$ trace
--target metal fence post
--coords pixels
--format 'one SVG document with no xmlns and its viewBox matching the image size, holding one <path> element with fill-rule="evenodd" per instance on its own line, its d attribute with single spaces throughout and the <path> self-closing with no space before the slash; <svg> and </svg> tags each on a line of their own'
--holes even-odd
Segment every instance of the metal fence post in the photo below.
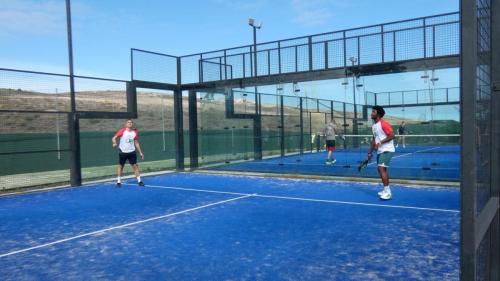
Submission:
<svg viewBox="0 0 500 281">
<path fill-rule="evenodd" d="M 385 62 L 385 58 L 384 53 L 385 55 L 384 37 L 385 37 L 384 30 L 384 26 L 382 23 L 381 28 L 381 49 L 382 63 Z"/>
<path fill-rule="evenodd" d="M 281 41 L 279 41 L 277 42 L 278 46 L 278 73 L 281 74 Z"/>
<path fill-rule="evenodd" d="M 71 14 L 71 5 L 70 0 L 66 0 L 66 12 L 67 34 L 68 59 L 69 65 L 70 100 L 71 104 L 71 112 L 68 116 L 68 123 L 69 143 L 71 152 L 70 161 L 70 182 L 72 186 L 80 186 L 82 182 L 80 147 L 80 138 L 79 121 L 77 113 L 76 102 L 74 78 L 73 56 L 72 37 Z"/>
<path fill-rule="evenodd" d="M 181 74 L 181 61 L 179 56 L 177 59 L 177 88 L 174 92 L 174 106 L 175 140 L 176 154 L 175 152 L 176 160 L 176 169 L 180 170 L 184 170 L 184 139 L 183 134 L 184 136 L 183 121 L 183 111 L 182 96 L 181 83 L 182 79 Z"/>
<path fill-rule="evenodd" d="M 300 154 L 303 154 L 304 150 L 304 142 L 303 137 L 304 139 L 303 121 L 303 100 L 301 96 L 299 99 L 299 106 L 300 110 L 299 114 L 300 124 L 300 136 L 301 136 L 299 141 L 300 143 Z"/>
<path fill-rule="evenodd" d="M 280 95 L 280 146 L 281 156 L 285 156 L 285 133 L 284 114 L 284 99 L 283 95 Z"/>
<path fill-rule="evenodd" d="M 312 71 L 313 69 L 313 57 L 312 40 L 312 36 L 308 36 L 308 48 L 309 66 L 309 70 Z"/>
<path fill-rule="evenodd" d="M 328 41 L 325 41 L 324 44 L 324 49 L 325 63 L 324 61 L 325 67 L 323 68 L 327 69 L 329 68 L 328 63 L 329 65 L 328 60 Z"/>
<path fill-rule="evenodd" d="M 199 167 L 198 159 L 199 155 L 198 154 L 198 129 L 197 98 L 197 91 L 189 91 L 188 101 L 189 103 L 189 139 L 190 145 L 189 149 L 190 157 L 190 169 Z"/>
<path fill-rule="evenodd" d="M 476 216 L 476 185 L 477 181 L 476 172 L 477 143 L 476 136 L 476 107 L 474 106 L 476 102 L 476 76 L 477 36 L 476 1 L 470 0 L 461 0 L 461 29 L 469 32 L 461 32 L 461 67 L 460 71 L 461 79 L 461 104 L 460 108 L 461 120 L 461 159 L 470 159 L 467 161 L 461 161 L 461 273 L 461 280 L 476 280 L 477 266 L 477 254 L 475 246 L 477 237 L 475 236 Z M 433 41 L 433 56 L 434 54 L 434 39 Z"/>
</svg>

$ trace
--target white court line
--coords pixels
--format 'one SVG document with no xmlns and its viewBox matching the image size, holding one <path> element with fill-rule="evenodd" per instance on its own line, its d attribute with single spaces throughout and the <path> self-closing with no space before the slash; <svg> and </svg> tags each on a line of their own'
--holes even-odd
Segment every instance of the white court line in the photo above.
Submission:
<svg viewBox="0 0 500 281">
<path fill-rule="evenodd" d="M 67 238 L 44 244 L 39 245 L 32 247 L 14 251 L 2 254 L 0 254 L 0 258 L 17 254 L 57 244 L 89 236 L 110 231 L 127 227 L 140 224 L 173 216 L 201 209 L 234 201 L 254 196 L 254 194 L 246 194 L 246 195 L 226 200 L 220 201 L 197 207 L 160 216 L 138 221 L 107 228 Z"/>
<path fill-rule="evenodd" d="M 212 190 L 200 189 L 188 188 L 174 187 L 170 186 L 150 185 L 149 184 L 145 186 L 147 187 L 160 188 L 165 189 L 180 190 L 185 191 L 202 192 L 209 193 L 224 194 L 237 195 L 242 196 L 251 195 L 255 196 L 256 194 L 239 193 L 235 192 L 220 191 Z M 136 186 L 135 184 L 131 184 L 123 183 L 123 185 Z"/>
<path fill-rule="evenodd" d="M 285 165 L 296 166 L 310 166 L 321 167 L 325 167 L 329 169 L 338 168 L 344 168 L 344 166 L 341 160 L 339 160 L 334 164 L 329 165 L 325 164 L 321 164 L 299 163 L 290 162 L 276 163 L 259 163 L 255 162 L 254 164 L 253 162 L 243 163 L 246 164 L 273 165 L 273 166 L 281 164 Z M 389 168 L 406 169 L 420 169 L 424 168 L 422 166 L 418 167 L 417 166 L 413 167 L 409 166 L 392 166 Z M 458 168 L 432 168 L 432 170 L 456 170 L 460 168 Z M 371 165 L 376 164 L 376 162 L 371 162 L 367 165 Z M 392 159 L 397 158 L 401 156 L 395 156 L 397 157 L 392 157 L 394 158 Z M 350 166 L 354 168 L 354 165 Z"/>
<path fill-rule="evenodd" d="M 14 191 L 0 194 L 0 197 L 18 195 L 30 194 L 43 192 L 64 189 L 62 190 L 68 189 L 66 190 L 80 188 L 94 187 L 98 187 L 98 183 L 104 183 L 114 180 L 111 178 L 107 178 L 105 179 L 95 180 L 87 182 L 83 182 L 83 184 L 79 186 L 72 186 L 68 184 L 64 185 L 57 186 L 51 187 L 43 187 L 30 189 L 28 190 Z M 158 172 L 141 173 L 142 176 L 150 176 L 163 175 L 172 173 L 176 173 L 176 171 L 162 171 Z M 133 175 L 129 175 L 127 176 L 123 176 L 122 179 L 132 179 L 136 177 Z"/>
<path fill-rule="evenodd" d="M 367 206 L 389 208 L 409 209 L 418 210 L 432 211 L 445 212 L 458 213 L 461 212 L 457 210 L 445 209 L 431 208 L 417 207 L 397 205 L 390 205 L 369 203 L 365 203 L 345 201 L 330 200 L 316 199 L 296 197 L 281 196 L 265 195 L 254 193 L 255 194 L 236 193 L 232 193 L 223 191 L 207 190 L 203 189 L 185 188 L 172 187 L 168 186 L 151 185 L 147 185 L 147 187 L 156 188 L 178 190 L 188 191 L 195 192 L 201 192 L 214 193 L 227 194 L 250 195 L 254 197 L 269 198 L 291 200 L 314 202 L 330 203 L 352 205 Z"/>
<path fill-rule="evenodd" d="M 386 205 L 382 204 L 364 203 L 356 202 L 342 201 L 330 200 L 314 199 L 295 197 L 280 196 L 276 196 L 264 195 L 256 194 L 255 197 L 271 198 L 280 199 L 292 200 L 303 201 L 317 202 L 330 203 L 342 204 L 353 205 L 370 206 L 377 207 L 391 208 L 406 209 L 421 210 L 432 211 L 445 212 L 458 213 L 461 211 L 455 210 L 445 209 L 429 208 L 417 207 L 397 205 Z"/>
</svg>

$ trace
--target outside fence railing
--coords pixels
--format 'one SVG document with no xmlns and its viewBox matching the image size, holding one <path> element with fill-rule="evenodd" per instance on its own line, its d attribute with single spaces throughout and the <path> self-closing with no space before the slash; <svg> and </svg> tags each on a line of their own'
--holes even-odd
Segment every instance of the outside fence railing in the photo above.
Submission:
<svg viewBox="0 0 500 281">
<path fill-rule="evenodd" d="M 459 12 L 444 14 L 325 33 L 257 44 L 256 49 L 251 45 L 237 47 L 177 57 L 159 53 L 135 49 L 131 49 L 132 80 L 140 80 L 164 83 L 176 84 L 179 70 L 182 84 L 187 84 L 253 77 L 255 67 L 258 76 L 262 76 L 338 68 L 344 68 L 352 66 L 351 57 L 356 59 L 354 66 L 380 63 L 384 63 L 458 55 L 460 50 L 459 39 L 460 35 Z M 180 59 L 180 66 L 176 60 Z"/>
<path fill-rule="evenodd" d="M 252 69 L 257 65 L 257 76 L 261 76 L 346 67 L 352 66 L 351 57 L 356 58 L 355 65 L 360 65 L 432 58 L 455 55 L 459 55 L 459 13 L 450 13 L 440 15 L 332 32 L 258 44 L 255 51 L 252 45 L 190 55 L 181 57 L 182 84 L 205 82 L 239 78 L 246 78 L 254 76 Z M 253 55 L 256 50 L 258 58 L 254 61 Z"/>
<path fill-rule="evenodd" d="M 379 92 L 376 93 L 367 91 L 368 103 L 372 105 L 393 106 L 415 105 L 441 103 L 456 103 L 460 101 L 460 87 L 451 87 L 449 88 L 440 88 L 403 91 Z"/>
</svg>

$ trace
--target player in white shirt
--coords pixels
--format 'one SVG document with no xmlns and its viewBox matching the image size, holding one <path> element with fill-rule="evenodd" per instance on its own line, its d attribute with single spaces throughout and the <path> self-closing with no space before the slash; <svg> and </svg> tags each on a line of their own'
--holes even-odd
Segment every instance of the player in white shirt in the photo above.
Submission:
<svg viewBox="0 0 500 281">
<path fill-rule="evenodd" d="M 127 160 L 132 166 L 139 186 L 144 186 L 144 184 L 141 180 L 139 167 L 137 163 L 137 159 L 136 148 L 140 155 L 142 160 L 144 160 L 144 155 L 141 149 L 138 137 L 138 132 L 133 126 L 133 122 L 130 118 L 126 123 L 126 126 L 118 131 L 112 139 L 113 147 L 117 147 L 117 138 L 121 138 L 118 146 L 119 150 L 119 157 L 118 174 L 116 187 L 121 187 L 121 178 L 124 166 Z"/>
<path fill-rule="evenodd" d="M 324 134 L 326 141 L 326 147 L 328 152 L 327 157 L 326 163 L 327 165 L 331 165 L 336 163 L 336 159 L 333 158 L 333 154 L 336 148 L 336 137 L 338 132 L 337 129 L 336 123 L 334 118 L 331 118 L 329 122 L 325 124 Z M 345 137 L 341 134 L 339 134 L 342 139 L 345 140 Z"/>
<path fill-rule="evenodd" d="M 374 122 L 372 128 L 373 136 L 370 148 L 368 154 L 368 161 L 372 158 L 373 149 L 377 151 L 377 160 L 378 170 L 384 186 L 384 190 L 378 193 L 382 200 L 388 200 L 392 198 L 392 194 L 389 185 L 389 177 L 387 169 L 389 166 L 390 162 L 395 150 L 393 139 L 394 139 L 394 133 L 390 124 L 382 118 L 385 114 L 384 109 L 380 106 L 372 106 L 371 118 Z"/>
</svg>

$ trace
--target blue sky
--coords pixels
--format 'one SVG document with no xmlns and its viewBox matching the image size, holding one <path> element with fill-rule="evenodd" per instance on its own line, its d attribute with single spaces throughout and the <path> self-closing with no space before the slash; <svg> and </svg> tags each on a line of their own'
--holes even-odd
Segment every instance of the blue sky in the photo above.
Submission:
<svg viewBox="0 0 500 281">
<path fill-rule="evenodd" d="M 459 0 L 348 0 L 263 0 L 245 1 L 241 0 L 169 1 L 151 0 L 147 1 L 89 0 L 72 0 L 75 74 L 130 80 L 129 50 L 134 47 L 177 55 L 182 55 L 242 45 L 252 43 L 251 30 L 247 24 L 247 18 L 251 16 L 264 23 L 258 34 L 258 41 L 268 41 L 306 35 L 442 13 L 459 11 Z M 0 0 L 0 67 L 63 73 L 67 73 L 67 60 L 65 14 L 64 0 Z M 411 89 L 428 87 L 420 80 L 420 73 L 367 77 L 364 81 L 368 91 L 386 91 L 404 88 Z M 338 85 L 332 86 L 330 82 L 316 82 L 302 85 L 312 94 L 321 97 L 328 97 L 325 92 L 337 90 Z M 458 86 L 458 70 L 439 71 L 440 78 L 435 87 Z"/>
</svg>

